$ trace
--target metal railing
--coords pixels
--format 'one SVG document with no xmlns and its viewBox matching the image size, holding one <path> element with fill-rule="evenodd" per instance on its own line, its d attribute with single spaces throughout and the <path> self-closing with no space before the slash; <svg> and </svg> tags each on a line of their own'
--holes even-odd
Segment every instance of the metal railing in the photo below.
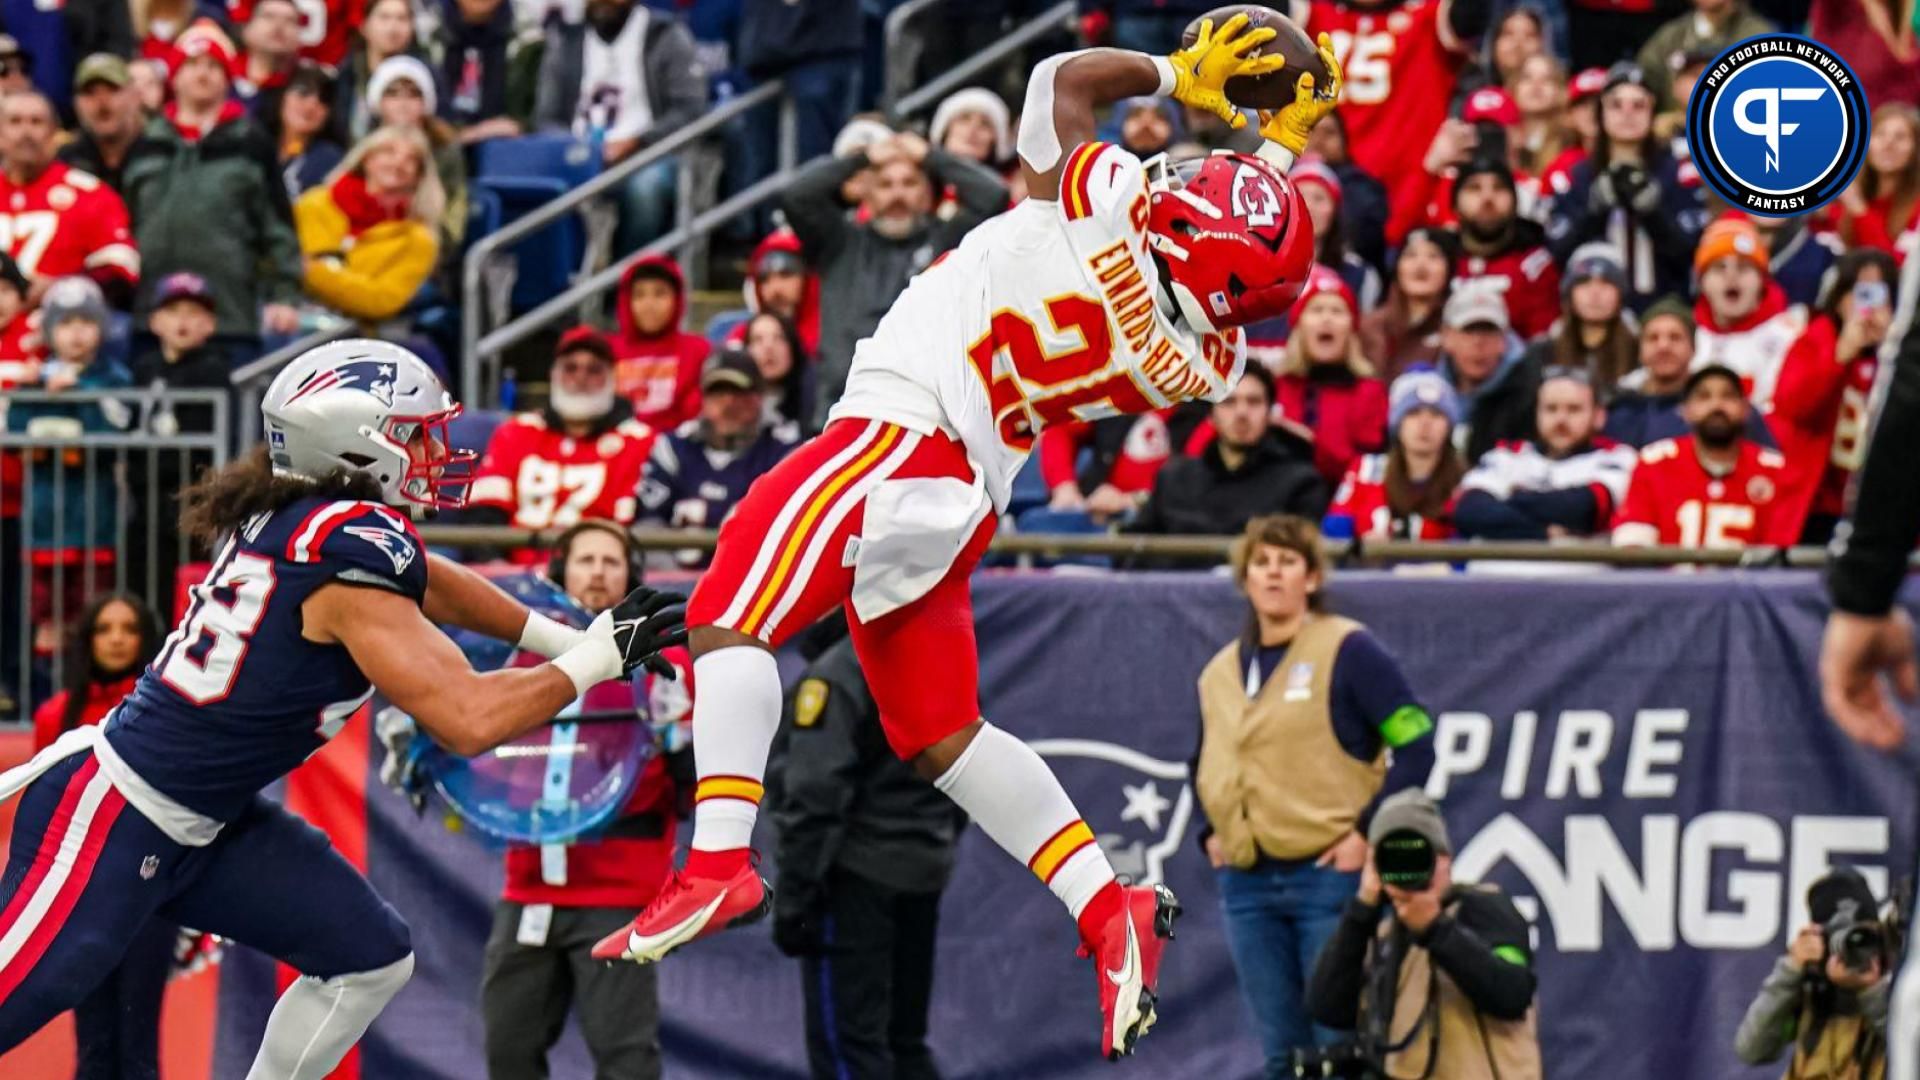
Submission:
<svg viewBox="0 0 1920 1080">
<path fill-rule="evenodd" d="M 951 0 L 907 0 L 889 14 L 884 25 L 884 62 L 885 66 L 881 104 L 883 109 L 891 110 L 893 103 L 909 91 L 924 48 L 924 33 L 909 33 L 910 24 L 921 13 Z"/>
<path fill-rule="evenodd" d="M 597 291 L 576 285 L 559 295 L 568 302 L 555 306 L 551 300 L 534 310 L 548 314 L 536 321 L 529 312 L 483 338 L 485 331 L 484 280 L 489 261 L 508 245 L 585 206 L 588 201 L 617 186 L 642 169 L 668 157 L 748 111 L 776 100 L 781 101 L 779 146 L 781 175 L 791 168 L 794 142 L 792 103 L 784 97 L 785 83 L 777 80 L 748 91 L 594 177 L 586 183 L 525 214 L 475 242 L 464 256 L 462 267 L 462 385 L 469 400 L 491 402 L 497 399 L 497 380 L 482 387 L 482 360 L 492 360 L 498 350 L 526 337 L 554 318 L 552 312 L 573 308 Z M 657 241 L 641 251 L 652 252 L 672 247 Z M 684 239 L 689 231 L 684 223 L 670 235 Z M 682 214 L 688 212 L 688 198 L 677 199 Z M 640 253 L 636 252 L 615 265 L 626 266 Z M 512 328 L 517 333 L 502 339 L 500 331 Z M 601 281 L 603 273 L 587 280 Z"/>
<path fill-rule="evenodd" d="M 1075 3 L 1071 0 L 1062 1 L 1005 35 L 991 46 L 890 105 L 887 112 L 896 122 L 933 106 L 953 92 L 966 86 L 983 71 L 996 66 L 1005 58 L 1043 36 L 1063 27 L 1070 28 L 1075 25 Z"/>
<path fill-rule="evenodd" d="M 463 314 L 467 336 L 463 341 L 463 371 L 471 400 L 494 401 L 494 397 L 475 394 L 483 363 L 492 368 L 499 354 L 591 300 L 617 282 L 626 268 L 645 256 L 682 248 L 783 192 L 796 168 L 790 164 L 791 102 L 783 98 L 781 117 L 782 166 L 774 173 L 595 274 L 482 337 L 477 337 L 477 313 L 470 302 Z M 1074 7 L 1072 0 L 1062 1 L 898 103 L 889 114 L 900 120 L 935 105 L 941 98 L 1046 33 L 1072 22 Z M 476 249 L 469 252 L 466 269 L 469 298 L 477 286 Z M 762 87 L 699 122 L 710 126 L 715 117 L 728 112 L 767 88 Z M 565 196 L 570 200 L 593 188 L 592 183 Z M 563 210 L 557 210 L 543 220 L 550 220 Z M 677 139 L 692 129 L 674 135 Z"/>
<path fill-rule="evenodd" d="M 11 464 L 0 476 L 0 502 L 18 506 L 19 516 L 0 523 L 0 618 L 5 629 L 0 646 L 0 680 L 14 695 L 17 717 L 25 720 L 27 704 L 59 683 L 64 671 L 63 643 L 68 626 L 93 597 L 104 590 L 133 592 L 147 602 L 163 625 L 169 625 L 176 570 L 191 548 L 178 526 L 172 497 L 203 468 L 224 466 L 232 452 L 232 401 L 226 390 L 127 390 L 8 391 L 9 430 L 0 432 L 0 454 L 19 464 L 16 482 Z M 162 435 L 151 429 L 172 426 L 159 419 L 189 409 L 206 410 L 205 418 L 189 417 L 198 430 Z"/>
<path fill-rule="evenodd" d="M 1675 546 L 1617 547 L 1601 542 L 1327 540 L 1324 545 L 1330 557 L 1345 564 L 1381 565 L 1498 562 L 1585 564 L 1595 568 L 1701 566 L 1728 568 L 1815 568 L 1827 565 L 1828 551 L 1818 546 L 1717 548 Z M 1220 535 L 1048 534 L 1006 532 L 994 537 L 988 552 L 999 555 L 1054 558 L 1090 556 L 1213 565 L 1226 563 L 1236 537 Z M 539 530 L 509 526 L 425 524 L 419 529 L 426 543 L 456 549 L 544 548 L 554 544 L 564 529 Z M 717 547 L 718 531 L 710 529 L 677 529 L 643 526 L 628 530 L 638 547 L 650 551 L 693 550 L 710 553 Z M 1912 564 L 1920 569 L 1920 553 Z"/>
<path fill-rule="evenodd" d="M 259 405 L 266 388 L 282 367 L 307 351 L 328 342 L 363 332 L 358 324 L 347 322 L 338 326 L 315 331 L 292 341 L 235 370 L 231 377 L 239 399 L 235 416 L 237 445 L 246 445 L 258 440 L 262 435 Z"/>
</svg>

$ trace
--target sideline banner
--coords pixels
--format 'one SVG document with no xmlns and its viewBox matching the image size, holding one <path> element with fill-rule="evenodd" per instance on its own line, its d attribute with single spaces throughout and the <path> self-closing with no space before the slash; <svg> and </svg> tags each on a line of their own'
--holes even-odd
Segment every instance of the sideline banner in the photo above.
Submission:
<svg viewBox="0 0 1920 1080">
<path fill-rule="evenodd" d="M 1537 929 L 1541 1030 L 1552 1077 L 1772 1078 L 1782 1066 L 1746 1069 L 1732 1057 L 1732 1035 L 1748 1001 L 1804 916 L 1805 887 L 1832 862 L 1861 865 L 1878 889 L 1913 870 L 1916 767 L 1855 749 L 1820 714 L 1814 661 L 1825 603 L 1811 574 L 1615 572 L 1553 578 L 1339 576 L 1330 593 L 1332 608 L 1365 622 L 1397 656 L 1437 720 L 1438 762 L 1428 788 L 1444 798 L 1460 878 L 1493 880 L 1515 896 Z M 1162 1020 L 1128 1071 L 1143 1077 L 1251 1077 L 1259 1057 L 1227 954 L 1213 873 L 1198 850 L 1194 796 L 1185 774 L 1198 732 L 1194 682 L 1203 664 L 1242 627 L 1245 604 L 1222 577 L 1194 574 L 1085 576 L 985 574 L 975 584 L 986 714 L 1045 753 L 1124 874 L 1172 886 L 1187 908 L 1163 975 Z M 938 1062 L 949 1077 L 1101 1077 L 1094 977 L 1056 900 L 973 829 L 945 899 L 931 1029 Z M 419 969 L 364 1043 L 360 1074 L 370 1080 L 485 1075 L 477 986 L 500 862 L 473 839 L 414 813 L 370 777 L 365 802 L 368 876 L 411 923 Z M 669 1077 L 799 1077 L 804 1060 L 799 966 L 775 952 L 763 927 L 701 942 L 660 969 Z M 236 949 L 225 964 L 216 1076 L 244 1075 L 273 997 L 272 966 Z M 552 1057 L 555 1076 L 590 1075 L 584 1049 L 570 1032 Z M 377 771 L 365 751 L 339 757 Z M 338 767 L 330 749 L 306 768 Z"/>
</svg>

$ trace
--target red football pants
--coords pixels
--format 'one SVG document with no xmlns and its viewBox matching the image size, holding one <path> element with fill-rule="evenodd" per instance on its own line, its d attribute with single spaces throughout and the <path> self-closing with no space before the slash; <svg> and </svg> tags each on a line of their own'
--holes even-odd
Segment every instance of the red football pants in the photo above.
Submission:
<svg viewBox="0 0 1920 1080">
<path fill-rule="evenodd" d="M 697 585 L 688 606 L 689 627 L 717 626 L 753 636 L 775 647 L 849 599 L 853 581 L 852 556 L 861 532 L 867 495 L 884 479 L 950 477 L 971 480 L 974 471 L 961 445 L 940 433 L 924 437 L 894 424 L 861 419 L 836 420 L 756 482 L 721 527 L 716 557 Z M 978 669 L 968 578 L 993 535 L 996 519 L 989 514 L 973 534 L 942 580 L 923 596 L 871 622 L 861 622 L 850 608 L 847 614 L 852 638 L 892 749 L 908 759 L 979 718 Z"/>
</svg>

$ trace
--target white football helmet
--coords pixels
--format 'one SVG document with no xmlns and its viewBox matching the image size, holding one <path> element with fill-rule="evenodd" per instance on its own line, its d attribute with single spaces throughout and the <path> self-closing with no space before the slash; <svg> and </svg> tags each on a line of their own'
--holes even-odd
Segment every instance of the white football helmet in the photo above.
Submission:
<svg viewBox="0 0 1920 1080">
<path fill-rule="evenodd" d="M 279 371 L 261 404 L 270 459 L 275 474 L 317 479 L 340 469 L 366 474 L 379 482 L 384 502 L 454 509 L 465 504 L 476 454 L 450 449 L 448 423 L 462 412 L 430 367 L 413 352 L 392 343 L 367 338 L 329 342 L 305 353 Z"/>
</svg>

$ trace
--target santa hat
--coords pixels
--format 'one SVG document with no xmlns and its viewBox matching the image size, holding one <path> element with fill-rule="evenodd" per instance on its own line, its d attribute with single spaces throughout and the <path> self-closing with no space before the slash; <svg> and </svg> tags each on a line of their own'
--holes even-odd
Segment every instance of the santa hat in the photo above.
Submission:
<svg viewBox="0 0 1920 1080">
<path fill-rule="evenodd" d="M 399 55 L 387 59 L 375 68 L 368 81 L 366 98 L 370 109 L 376 109 L 387 91 L 396 82 L 408 82 L 416 88 L 422 97 L 426 115 L 434 115 L 437 111 L 437 89 L 431 71 L 423 61 L 411 56 Z"/>
<path fill-rule="evenodd" d="M 953 120 L 962 114 L 971 112 L 984 115 L 995 131 L 995 160 L 1005 160 L 1011 155 L 1011 116 L 1006 102 L 993 91 L 978 87 L 971 87 L 956 92 L 941 101 L 934 114 L 929 131 L 928 140 L 933 146 L 940 147 Z"/>
<path fill-rule="evenodd" d="M 1355 295 L 1337 271 L 1323 264 L 1315 264 L 1311 269 L 1307 279 L 1298 296 L 1289 310 L 1289 327 L 1297 329 L 1306 306 L 1315 296 L 1328 294 L 1336 296 L 1344 303 L 1357 326 L 1359 318 L 1359 310 Z"/>
<path fill-rule="evenodd" d="M 1308 185 L 1318 185 L 1328 192 L 1337 210 L 1343 198 L 1343 185 L 1335 172 L 1318 157 L 1309 155 L 1300 158 L 1288 174 L 1288 179 L 1297 186 Z"/>
<path fill-rule="evenodd" d="M 205 18 L 194 23 L 175 38 L 169 70 L 169 85 L 189 60 L 201 57 L 211 57 L 217 61 L 230 78 L 237 69 L 239 61 L 238 53 L 231 40 L 217 24 Z"/>
<path fill-rule="evenodd" d="M 1759 269 L 1763 275 L 1770 274 L 1770 257 L 1766 243 L 1751 220 L 1735 212 L 1728 212 L 1710 224 L 1703 233 L 1694 257 L 1694 271 L 1699 274 L 1722 257 L 1735 256 L 1746 259 Z"/>
</svg>

